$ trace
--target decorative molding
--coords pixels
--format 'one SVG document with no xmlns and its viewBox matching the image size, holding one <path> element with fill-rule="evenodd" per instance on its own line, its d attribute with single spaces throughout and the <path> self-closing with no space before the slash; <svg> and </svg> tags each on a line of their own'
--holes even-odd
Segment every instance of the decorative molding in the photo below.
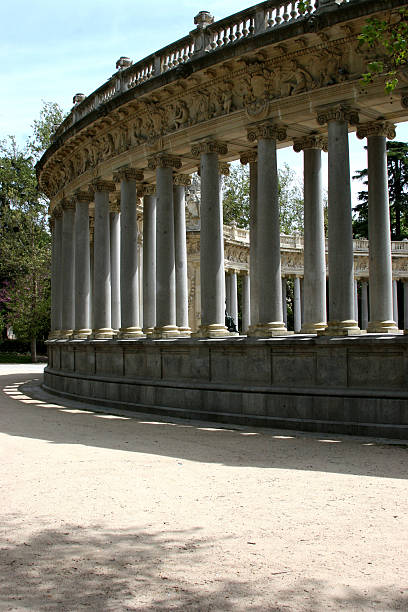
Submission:
<svg viewBox="0 0 408 612">
<path fill-rule="evenodd" d="M 194 144 L 191 149 L 192 155 L 197 158 L 201 156 L 201 154 L 216 153 L 220 155 L 226 155 L 228 152 L 228 148 L 226 144 L 215 140 L 206 140 Z"/>
<path fill-rule="evenodd" d="M 300 152 L 306 149 L 318 149 L 327 150 L 327 139 L 321 135 L 317 134 L 309 134 L 309 135 L 293 139 L 293 148 L 295 152 Z"/>
<path fill-rule="evenodd" d="M 138 197 L 151 196 L 156 195 L 156 186 L 152 184 L 142 184 L 137 186 L 137 193 Z"/>
<path fill-rule="evenodd" d="M 70 199 L 63 199 L 61 202 L 62 209 L 63 211 L 68 210 L 75 210 L 76 206 L 76 199 L 72 198 L 68 198 Z"/>
<path fill-rule="evenodd" d="M 149 169 L 155 170 L 159 167 L 164 168 L 180 169 L 182 165 L 180 158 L 166 153 L 162 153 L 151 157 L 148 161 L 148 165 Z"/>
<path fill-rule="evenodd" d="M 252 163 L 257 161 L 257 151 L 256 149 L 252 149 L 241 153 L 240 156 L 240 163 L 244 165 Z"/>
<path fill-rule="evenodd" d="M 396 130 L 395 125 L 387 121 L 383 120 L 379 120 L 375 121 L 369 122 L 363 124 L 359 124 L 357 128 L 357 138 L 362 139 L 367 138 L 371 136 L 383 136 L 391 140 L 396 137 Z"/>
<path fill-rule="evenodd" d="M 339 104 L 322 109 L 318 110 L 317 117 L 317 121 L 320 125 L 324 125 L 331 121 L 345 121 L 353 125 L 357 125 L 359 121 L 359 116 L 358 111 L 349 107 Z"/>
<path fill-rule="evenodd" d="M 120 202 L 120 198 L 119 198 L 115 201 L 110 201 L 109 204 L 109 212 L 117 214 L 121 212 Z"/>
<path fill-rule="evenodd" d="M 272 123 L 264 123 L 258 125 L 252 126 L 247 129 L 247 137 L 250 142 L 254 142 L 260 139 L 272 139 L 282 141 L 286 139 L 287 135 L 286 128 Z"/>
<path fill-rule="evenodd" d="M 86 191 L 78 190 L 74 192 L 73 197 L 76 201 L 77 202 L 85 202 L 89 203 L 93 201 L 93 194 L 88 191 Z"/>
<path fill-rule="evenodd" d="M 191 176 L 188 174 L 175 174 L 173 177 L 173 182 L 175 186 L 182 186 L 186 187 L 191 185 L 192 183 Z"/>
<path fill-rule="evenodd" d="M 114 172 L 113 177 L 115 182 L 119 182 L 122 180 L 126 180 L 128 181 L 132 180 L 137 181 L 143 181 L 144 175 L 143 171 L 135 168 L 132 168 L 128 166 L 123 167 Z"/>
</svg>

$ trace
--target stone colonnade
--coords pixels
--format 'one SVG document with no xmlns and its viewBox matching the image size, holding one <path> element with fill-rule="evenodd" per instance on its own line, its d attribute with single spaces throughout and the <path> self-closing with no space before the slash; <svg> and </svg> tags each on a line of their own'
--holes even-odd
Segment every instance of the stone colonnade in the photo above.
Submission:
<svg viewBox="0 0 408 612">
<path fill-rule="evenodd" d="M 85 190 L 77 191 L 53 210 L 52 279 L 52 339 L 130 339 L 148 336 L 159 339 L 189 337 L 185 208 L 185 189 L 191 179 L 180 172 L 184 160 L 165 151 L 148 159 L 148 167 L 155 172 L 155 185 L 143 183 L 143 170 L 127 167 L 119 168 L 113 175 L 113 180 L 97 179 Z M 340 105 L 318 112 L 317 121 L 328 128 L 328 140 L 315 133 L 294 140 L 294 149 L 304 154 L 304 272 L 302 298 L 300 277 L 294 279 L 294 331 L 339 336 L 360 334 L 355 295 L 348 139 L 349 124 L 358 124 L 358 113 Z M 286 129 L 269 122 L 248 127 L 248 141 L 254 147 L 241 154 L 241 163 L 250 165 L 250 275 L 243 276 L 242 327 L 249 335 L 263 338 L 287 335 L 285 286 L 281 274 L 278 186 L 276 152 L 278 142 L 286 139 Z M 205 338 L 219 338 L 230 336 L 225 324 L 225 305 L 236 322 L 238 318 L 236 270 L 225 276 L 221 184 L 220 175 L 226 171 L 221 159 L 228 154 L 227 143 L 207 139 L 192 145 L 191 153 L 200 163 L 201 193 L 200 274 L 201 284 L 201 326 L 196 335 Z M 394 127 L 384 120 L 358 125 L 357 135 L 368 142 L 370 262 L 369 277 L 369 312 L 367 283 L 361 285 L 361 320 L 370 332 L 393 333 L 398 331 L 394 313 L 385 141 L 395 135 Z M 328 309 L 326 303 L 325 241 L 321 183 L 321 150 L 327 146 L 329 160 L 328 249 L 329 283 Z M 139 196 L 143 198 L 143 262 L 139 261 L 137 205 Z M 93 250 L 90 235 L 90 206 L 93 201 Z M 115 199 L 117 183 L 121 186 L 119 200 Z M 142 268 L 143 278 L 141 300 L 139 281 Z"/>
</svg>

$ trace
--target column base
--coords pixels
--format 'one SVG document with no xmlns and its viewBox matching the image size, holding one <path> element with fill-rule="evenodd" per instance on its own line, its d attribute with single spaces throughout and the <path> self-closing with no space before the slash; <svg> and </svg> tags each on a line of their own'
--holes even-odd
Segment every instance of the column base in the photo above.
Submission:
<svg viewBox="0 0 408 612">
<path fill-rule="evenodd" d="M 152 334 L 153 339 L 171 339 L 180 337 L 180 335 L 178 327 L 173 325 L 168 325 L 161 327 L 155 327 Z"/>
<path fill-rule="evenodd" d="M 146 327 L 148 328 L 143 328 L 143 333 L 146 337 L 151 338 L 154 332 L 155 327 Z"/>
<path fill-rule="evenodd" d="M 103 340 L 112 339 L 114 336 L 114 330 L 110 328 L 101 328 L 99 329 L 93 330 L 91 338 L 95 340 Z"/>
<path fill-rule="evenodd" d="M 401 332 L 398 327 L 394 321 L 390 320 L 383 321 L 369 321 L 367 328 L 367 333 L 393 334 L 397 334 Z"/>
<path fill-rule="evenodd" d="M 197 338 L 221 338 L 228 337 L 232 334 L 230 334 L 225 325 L 219 324 L 211 324 L 209 325 L 200 325 L 199 330 L 192 335 Z"/>
<path fill-rule="evenodd" d="M 88 339 L 91 335 L 93 330 L 85 328 L 84 329 L 74 330 L 73 335 L 73 339 L 78 340 L 84 340 Z"/>
<path fill-rule="evenodd" d="M 61 330 L 54 330 L 49 332 L 48 341 L 56 340 L 60 339 Z"/>
<path fill-rule="evenodd" d="M 117 335 L 118 339 L 122 340 L 131 339 L 143 338 L 145 335 L 140 327 L 128 327 L 126 328 L 120 328 Z"/>
<path fill-rule="evenodd" d="M 180 337 L 191 337 L 191 329 L 188 327 L 178 327 Z"/>
<path fill-rule="evenodd" d="M 329 321 L 326 329 L 316 332 L 322 336 L 354 336 L 361 335 L 366 333 L 366 331 L 359 328 L 357 322 L 353 320 L 347 320 L 339 321 L 333 320 L 335 321 Z"/>
<path fill-rule="evenodd" d="M 260 323 L 250 326 L 247 332 L 248 336 L 264 338 L 273 337 L 293 335 L 295 333 L 292 331 L 288 331 L 283 322 L 276 322 Z"/>
<path fill-rule="evenodd" d="M 69 330 L 59 330 L 59 334 L 58 339 L 61 340 L 67 340 L 71 339 L 73 334 L 73 330 L 71 329 L 67 329 Z"/>
<path fill-rule="evenodd" d="M 325 322 L 320 322 L 316 323 L 305 323 L 303 324 L 299 333 L 304 334 L 316 334 L 323 331 L 327 328 L 327 323 Z"/>
</svg>

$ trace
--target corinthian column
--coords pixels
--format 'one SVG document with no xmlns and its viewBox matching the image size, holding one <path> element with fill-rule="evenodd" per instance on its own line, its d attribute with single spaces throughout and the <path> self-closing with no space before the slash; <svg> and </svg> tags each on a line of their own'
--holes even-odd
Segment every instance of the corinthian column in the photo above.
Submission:
<svg viewBox="0 0 408 612">
<path fill-rule="evenodd" d="M 214 338 L 228 336 L 229 332 L 225 326 L 225 287 L 224 254 L 222 202 L 220 195 L 220 180 L 218 154 L 225 155 L 227 151 L 227 145 L 214 141 L 204 141 L 192 146 L 192 155 L 200 158 L 201 196 L 200 266 L 201 288 L 201 324 L 198 336 Z"/>
<path fill-rule="evenodd" d="M 328 255 L 329 277 L 329 312 L 330 318 L 327 329 L 321 333 L 331 336 L 357 335 L 361 333 L 354 316 L 354 274 L 351 201 L 349 156 L 348 137 L 348 123 L 358 123 L 358 114 L 342 106 L 337 106 L 319 111 L 317 119 L 320 125 L 328 124 Z"/>
<path fill-rule="evenodd" d="M 143 172 L 134 168 L 124 167 L 114 174 L 115 181 L 120 183 L 120 234 L 120 292 L 121 326 L 119 332 L 119 339 L 130 339 L 137 338 L 143 335 L 140 325 L 139 300 L 138 271 L 139 266 L 138 255 L 137 197 L 136 188 L 136 181 L 143 180 Z"/>
<path fill-rule="evenodd" d="M 255 149 L 241 153 L 240 160 L 243 165 L 249 164 L 249 181 L 250 203 L 250 225 L 249 229 L 250 239 L 250 268 L 249 272 L 250 276 L 250 314 L 247 327 L 243 327 L 243 331 L 247 331 L 251 324 L 255 324 L 259 319 L 259 314 L 256 278 L 256 254 L 257 232 L 257 176 L 258 172 L 257 167 L 257 151 Z"/>
<path fill-rule="evenodd" d="M 157 214 L 156 224 L 156 325 L 154 333 L 154 337 L 165 339 L 180 336 L 176 321 L 176 284 L 175 261 L 174 234 L 173 171 L 181 167 L 180 159 L 163 153 L 149 160 L 149 168 L 156 170 Z"/>
<path fill-rule="evenodd" d="M 280 246 L 280 226 L 278 192 L 278 183 L 276 149 L 276 141 L 286 139 L 286 129 L 267 123 L 249 128 L 248 133 L 248 141 L 253 142 L 257 141 L 257 157 L 258 161 L 257 186 L 257 204 L 256 225 L 257 223 L 255 281 L 258 288 L 258 321 L 253 321 L 247 335 L 265 337 L 287 335 L 287 330 L 283 321 Z"/>
<path fill-rule="evenodd" d="M 140 189 L 139 194 L 143 199 L 143 332 L 148 336 L 152 335 L 156 324 L 156 189 L 154 185 L 143 185 Z"/>
<path fill-rule="evenodd" d="M 91 335 L 92 331 L 90 327 L 90 247 L 89 224 L 89 204 L 93 199 L 92 195 L 88 192 L 79 191 L 75 193 L 76 205 L 75 228 L 75 325 L 74 338 L 79 339 L 86 339 Z"/>
<path fill-rule="evenodd" d="M 75 209 L 75 202 L 72 200 L 64 200 L 62 204 L 63 211 L 62 230 L 62 324 L 62 328 L 60 338 L 68 339 L 72 336 L 74 328 L 74 315 L 75 311 L 74 292 L 74 274 L 75 270 L 74 265 L 75 250 L 74 235 Z"/>
<path fill-rule="evenodd" d="M 176 292 L 176 322 L 181 336 L 190 336 L 191 332 L 188 319 L 188 287 L 187 264 L 186 230 L 185 207 L 185 187 L 191 184 L 191 179 L 189 175 L 179 174 L 174 175 L 174 186 L 173 190 L 174 204 L 174 221 L 175 243 Z"/>
<path fill-rule="evenodd" d="M 303 323 L 301 329 L 301 333 L 314 333 L 326 329 L 326 274 L 325 251 L 324 219 L 322 193 L 321 150 L 326 146 L 325 140 L 319 135 L 312 134 L 303 138 L 294 139 L 294 149 L 297 153 L 303 150 L 304 154 L 304 279 L 303 284 L 304 306 Z"/>
<path fill-rule="evenodd" d="M 398 331 L 398 321 L 395 321 L 393 313 L 391 245 L 387 163 L 386 138 L 395 138 L 395 126 L 385 121 L 376 121 L 359 125 L 356 133 L 359 139 L 367 138 L 368 166 L 368 222 L 369 244 L 369 279 L 370 319 L 368 325 L 368 332 L 379 333 L 394 333 Z"/>
<path fill-rule="evenodd" d="M 62 210 L 58 207 L 53 208 L 51 220 L 52 242 L 52 260 L 51 283 L 51 332 L 49 338 L 50 340 L 59 338 L 61 332 L 62 308 L 62 272 L 61 268 L 62 262 Z"/>
<path fill-rule="evenodd" d="M 111 339 L 114 334 L 111 325 L 111 280 L 110 257 L 110 230 L 109 207 L 109 193 L 115 191 L 115 184 L 112 182 L 98 179 L 93 182 L 92 187 L 94 194 L 95 209 L 94 230 L 94 324 L 93 335 L 94 339 Z"/>
</svg>

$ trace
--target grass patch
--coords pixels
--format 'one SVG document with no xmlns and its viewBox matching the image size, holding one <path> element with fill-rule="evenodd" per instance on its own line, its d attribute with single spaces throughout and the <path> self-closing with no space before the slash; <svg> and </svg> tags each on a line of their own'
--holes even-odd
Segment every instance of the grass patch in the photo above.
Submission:
<svg viewBox="0 0 408 612">
<path fill-rule="evenodd" d="M 4 353 L 0 352 L 0 364 L 5 363 L 11 364 L 18 363 L 31 363 L 31 356 L 28 354 L 24 354 L 13 352 L 8 353 L 4 352 Z"/>
</svg>

